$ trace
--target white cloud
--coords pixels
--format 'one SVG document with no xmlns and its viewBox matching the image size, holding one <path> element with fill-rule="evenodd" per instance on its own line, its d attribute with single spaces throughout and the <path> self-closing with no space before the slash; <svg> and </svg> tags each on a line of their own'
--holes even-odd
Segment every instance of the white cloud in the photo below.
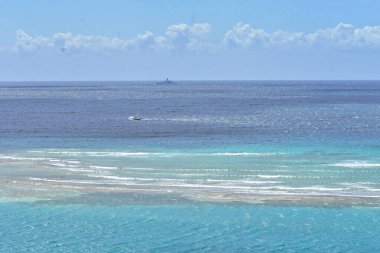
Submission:
<svg viewBox="0 0 380 253">
<path fill-rule="evenodd" d="M 201 49 L 207 46 L 208 44 L 206 40 L 211 31 L 211 26 L 207 23 L 200 23 L 189 25 L 184 23 L 180 23 L 182 24 L 172 25 L 167 28 L 166 34 L 175 48 L 186 49 Z"/>
<path fill-rule="evenodd" d="M 345 24 L 341 23 L 335 27 L 322 30 L 316 32 L 308 35 L 310 42 L 316 45 L 329 46 L 345 49 L 354 48 L 371 48 L 380 47 L 380 26 L 368 26 L 361 28 L 356 28 L 350 24 Z"/>
<path fill-rule="evenodd" d="M 236 47 L 241 47 L 246 48 L 254 46 L 259 47 L 271 47 L 275 46 L 296 45 L 301 45 L 305 44 L 307 39 L 305 34 L 301 33 L 292 33 L 281 31 L 270 33 L 262 29 L 256 29 L 247 24 L 239 23 L 233 27 L 233 29 L 227 32 L 224 37 L 224 44 L 229 47 L 235 48 Z"/>
<path fill-rule="evenodd" d="M 211 26 L 208 24 L 196 24 L 190 25 L 182 23 L 181 24 L 169 26 L 166 32 L 166 36 L 156 36 L 151 32 L 147 31 L 142 34 L 138 34 L 135 38 L 129 39 L 123 39 L 116 37 L 95 36 L 67 33 L 57 33 L 51 36 L 37 36 L 33 37 L 21 29 L 17 30 L 16 35 L 17 40 L 16 45 L 18 50 L 26 51 L 30 51 L 50 49 L 56 49 L 61 51 L 90 50 L 94 51 L 99 50 L 152 50 L 181 48 L 184 49 L 201 49 L 205 44 L 204 40 L 207 34 L 209 34 L 211 30 Z"/>
<path fill-rule="evenodd" d="M 380 49 L 380 26 L 369 26 L 358 28 L 348 24 L 339 23 L 336 27 L 319 30 L 311 33 L 278 31 L 274 32 L 269 32 L 263 29 L 254 28 L 249 24 L 238 23 L 230 30 L 226 32 L 222 42 L 213 45 L 208 41 L 212 29 L 210 24 L 206 23 L 199 23 L 191 25 L 183 23 L 169 26 L 163 36 L 157 36 L 151 32 L 147 31 L 130 39 L 124 39 L 116 37 L 112 37 L 85 35 L 68 33 L 57 33 L 50 36 L 32 36 L 20 29 L 17 32 L 17 39 L 16 46 L 19 51 L 53 50 L 62 51 L 73 51 L 86 50 L 91 51 L 114 50 L 122 50 L 126 51 L 131 50 L 155 51 L 160 50 L 217 50 L 235 48 L 241 48 L 247 50 L 251 48 L 307 48 L 311 49 L 318 48 L 347 49 L 352 49 L 369 48 Z"/>
<path fill-rule="evenodd" d="M 244 48 L 257 44 L 261 44 L 265 43 L 266 40 L 267 42 L 268 37 L 267 33 L 265 31 L 261 29 L 253 29 L 249 24 L 245 24 L 239 23 L 238 24 L 234 26 L 232 30 L 228 31 L 225 35 L 224 40 L 225 44 L 230 47 L 244 47 Z"/>
<path fill-rule="evenodd" d="M 166 35 L 173 38 L 177 38 L 183 36 L 193 38 L 200 38 L 210 33 L 211 31 L 211 27 L 212 26 L 207 23 L 197 23 L 192 25 L 184 24 L 186 23 L 181 23 L 176 25 L 172 25 L 167 28 Z"/>
<path fill-rule="evenodd" d="M 71 50 L 114 50 L 131 50 L 135 49 L 152 50 L 162 47 L 165 47 L 166 39 L 162 37 L 157 37 L 152 33 L 148 31 L 142 34 L 137 35 L 135 38 L 127 40 L 121 39 L 117 37 L 92 36 L 84 35 L 75 35 L 71 33 L 57 33 L 51 36 L 40 36 L 32 37 L 22 30 L 20 28 L 17 32 L 17 41 L 16 45 L 19 50 L 33 51 L 43 49 L 58 49 L 62 51 Z"/>
<path fill-rule="evenodd" d="M 380 48 L 380 26 L 368 26 L 361 28 L 355 28 L 353 25 L 340 23 L 336 27 L 320 30 L 313 33 L 291 32 L 278 31 L 276 32 L 268 32 L 262 29 L 257 29 L 252 27 L 248 24 L 238 23 L 230 30 L 225 34 L 223 42 L 226 47 L 231 48 L 242 47 L 240 48 L 259 47 L 320 47 L 342 49 L 369 48 Z"/>
</svg>

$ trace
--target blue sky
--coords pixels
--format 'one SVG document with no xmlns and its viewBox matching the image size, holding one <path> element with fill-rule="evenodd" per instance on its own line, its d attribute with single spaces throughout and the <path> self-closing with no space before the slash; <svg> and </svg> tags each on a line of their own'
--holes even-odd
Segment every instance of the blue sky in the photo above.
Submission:
<svg viewBox="0 0 380 253">
<path fill-rule="evenodd" d="M 380 14 L 380 0 L 321 0 L 317 1 L 301 0 L 180 0 L 142 0 L 76 1 L 72 0 L 58 1 L 38 0 L 34 1 L 0 0 L 0 80 L 7 81 L 34 80 L 155 80 L 169 77 L 173 79 L 234 79 L 380 79 Z"/>
</svg>

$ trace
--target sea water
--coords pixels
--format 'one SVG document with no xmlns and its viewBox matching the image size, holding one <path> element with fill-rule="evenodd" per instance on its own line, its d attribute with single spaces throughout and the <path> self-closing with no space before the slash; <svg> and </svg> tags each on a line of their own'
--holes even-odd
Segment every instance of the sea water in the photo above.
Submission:
<svg viewBox="0 0 380 253">
<path fill-rule="evenodd" d="M 375 81 L 186 81 L 175 84 L 159 85 L 153 82 L 60 82 L 0 83 L 0 225 L 0 251 L 34 252 L 68 251 L 108 252 L 145 251 L 186 252 L 190 251 L 231 252 L 375 252 L 380 249 L 378 224 L 380 199 L 380 83 Z M 144 118 L 140 121 L 132 121 L 129 117 L 138 113 Z"/>
</svg>

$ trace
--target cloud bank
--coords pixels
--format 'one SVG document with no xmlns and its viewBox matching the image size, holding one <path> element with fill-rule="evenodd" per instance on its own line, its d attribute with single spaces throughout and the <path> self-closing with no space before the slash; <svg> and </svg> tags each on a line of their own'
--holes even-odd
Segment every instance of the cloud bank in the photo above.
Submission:
<svg viewBox="0 0 380 253">
<path fill-rule="evenodd" d="M 201 23 L 190 25 L 182 23 L 175 25 L 168 26 L 165 36 L 157 36 L 149 31 L 138 35 L 134 38 L 130 39 L 123 39 L 116 37 L 112 37 L 85 35 L 68 33 L 57 33 L 51 36 L 37 36 L 33 37 L 21 29 L 17 30 L 16 35 L 16 46 L 18 50 L 25 51 L 33 51 L 45 49 L 58 49 L 62 51 L 71 50 L 71 51 L 80 50 L 89 50 L 93 51 L 100 50 L 170 50 L 183 49 L 190 50 L 203 48 L 206 44 L 205 39 L 211 30 L 211 26 L 206 23 Z"/>
<path fill-rule="evenodd" d="M 40 36 L 32 37 L 23 30 L 19 29 L 16 36 L 17 40 L 16 45 L 19 50 L 32 51 L 43 49 L 58 49 L 62 51 L 71 50 L 97 50 L 101 49 L 118 50 L 145 49 L 153 49 L 165 46 L 166 39 L 163 37 L 157 37 L 152 33 L 148 31 L 142 34 L 137 35 L 135 38 L 129 40 L 125 40 L 115 37 L 113 38 L 101 36 L 75 35 L 71 33 L 57 33 L 48 37 Z"/>
<path fill-rule="evenodd" d="M 228 50 L 241 49 L 245 50 L 261 48 L 293 48 L 297 49 L 304 48 L 326 48 L 348 50 L 363 49 L 380 49 L 380 26 L 375 26 L 355 27 L 350 24 L 339 24 L 335 27 L 323 29 L 311 33 L 279 31 L 273 32 L 269 32 L 263 29 L 255 28 L 249 24 L 239 23 L 225 33 L 223 38 L 221 38 L 219 43 L 212 44 L 210 40 L 212 29 L 211 25 L 207 23 L 198 23 L 190 25 L 182 23 L 169 26 L 163 35 L 156 35 L 149 31 L 139 34 L 135 37 L 130 39 L 124 39 L 117 37 L 111 37 L 87 35 L 67 33 L 57 33 L 50 36 L 32 36 L 21 29 L 17 30 L 16 37 L 16 50 L 30 52 L 41 50 L 57 50 L 61 52 L 83 50 L 91 51 L 112 50 L 116 50 L 129 51 L 133 50 L 154 51 L 167 50 L 165 51 L 180 50 L 208 50 L 211 48 L 219 50 Z"/>
<path fill-rule="evenodd" d="M 380 26 L 368 26 L 360 28 L 356 28 L 350 24 L 339 24 L 335 27 L 321 30 L 309 34 L 300 32 L 289 32 L 279 31 L 271 33 L 264 30 L 254 28 L 248 24 L 239 23 L 233 27 L 233 29 L 228 31 L 225 35 L 223 42 L 226 47 L 233 48 L 239 47 L 243 48 L 256 47 L 319 47 L 343 49 L 368 48 L 380 48 Z"/>
</svg>

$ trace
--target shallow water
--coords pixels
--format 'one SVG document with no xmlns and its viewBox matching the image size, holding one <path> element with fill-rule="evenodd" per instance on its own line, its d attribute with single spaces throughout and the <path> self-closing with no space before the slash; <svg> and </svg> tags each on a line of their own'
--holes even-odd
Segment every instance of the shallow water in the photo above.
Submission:
<svg viewBox="0 0 380 253">
<path fill-rule="evenodd" d="M 194 251 L 211 252 L 374 252 L 380 250 L 379 208 L 339 208 L 282 207 L 239 205 L 143 205 L 104 206 L 70 205 L 30 205 L 1 203 L 0 219 L 4 228 L 0 232 L 0 250 L 15 252 L 70 252 L 74 251 L 89 252 L 186 252 Z"/>
<path fill-rule="evenodd" d="M 105 150 L 61 149 L 27 150 L 21 153 L 2 155 L 0 159 L 1 177 L 4 197 L 10 196 L 23 198 L 28 197 L 57 201 L 59 199 L 90 193 L 100 193 L 166 194 L 190 201 L 221 202 L 270 203 L 321 205 L 376 206 L 380 205 L 380 163 L 372 151 L 367 153 L 353 150 L 349 153 L 344 150 L 337 149 L 333 152 L 285 150 L 252 150 L 248 147 L 241 152 L 211 149 L 188 149 L 184 151 L 167 149 L 138 151 L 109 149 Z"/>
</svg>

